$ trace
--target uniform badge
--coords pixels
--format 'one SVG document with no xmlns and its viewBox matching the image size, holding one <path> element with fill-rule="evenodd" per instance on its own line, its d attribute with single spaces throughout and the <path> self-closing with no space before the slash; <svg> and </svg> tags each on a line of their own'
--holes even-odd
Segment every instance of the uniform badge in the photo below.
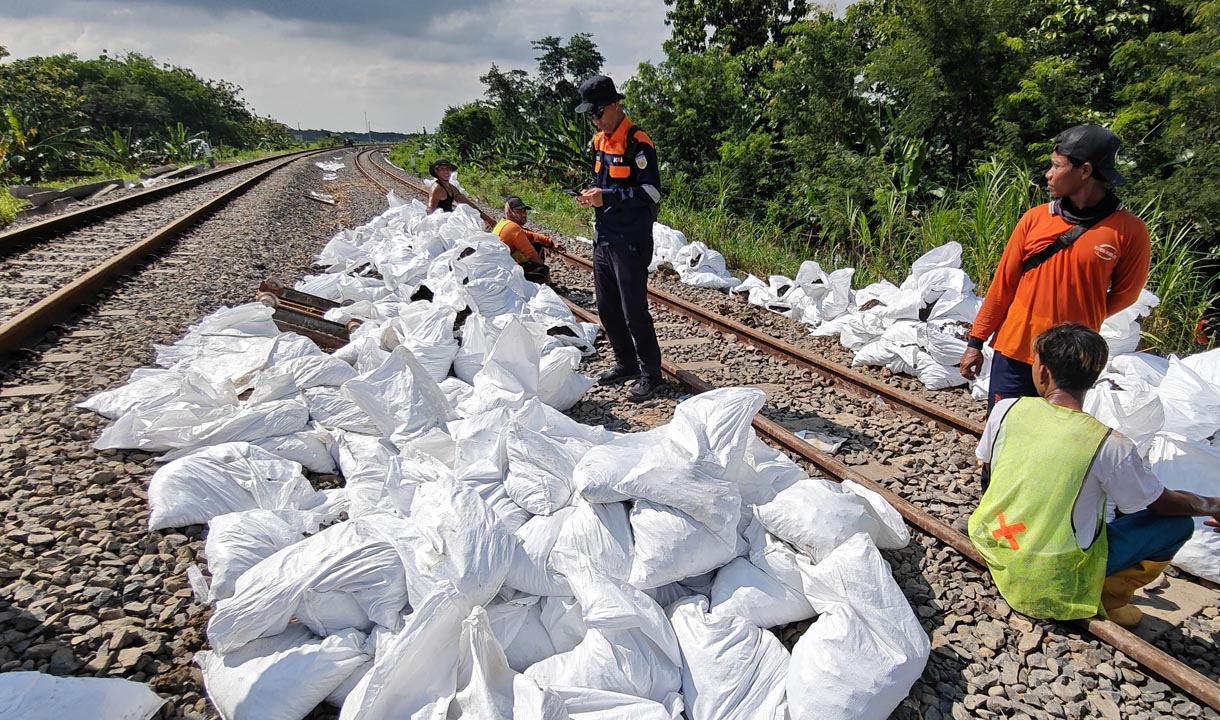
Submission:
<svg viewBox="0 0 1220 720">
<path fill-rule="evenodd" d="M 648 162 L 646 156 L 642 153 L 637 155 L 635 159 L 635 163 L 640 170 L 647 168 Z"/>
</svg>

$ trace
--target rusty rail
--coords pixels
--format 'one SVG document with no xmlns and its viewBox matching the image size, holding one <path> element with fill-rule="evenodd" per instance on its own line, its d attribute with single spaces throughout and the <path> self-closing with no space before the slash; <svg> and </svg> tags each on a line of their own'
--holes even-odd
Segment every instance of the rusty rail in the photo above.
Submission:
<svg viewBox="0 0 1220 720">
<path fill-rule="evenodd" d="M 238 185 L 202 204 L 143 239 L 138 241 L 21 312 L 0 327 L 0 355 L 17 351 L 32 337 L 64 317 L 74 308 L 90 300 L 102 289 L 115 279 L 122 276 L 148 256 L 202 218 L 214 212 L 245 192 L 271 173 L 303 156 L 334 151 L 329 148 L 293 155 L 279 161 Z"/>
</svg>

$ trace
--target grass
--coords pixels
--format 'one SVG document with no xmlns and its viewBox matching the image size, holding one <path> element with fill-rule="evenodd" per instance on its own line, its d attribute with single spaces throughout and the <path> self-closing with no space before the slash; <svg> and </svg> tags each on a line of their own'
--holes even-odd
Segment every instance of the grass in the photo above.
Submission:
<svg viewBox="0 0 1220 720">
<path fill-rule="evenodd" d="M 6 192 L 0 193 L 0 229 L 12 223 L 15 218 L 16 213 L 28 206 L 28 202 L 13 197 Z"/>
<path fill-rule="evenodd" d="M 976 283 L 976 293 L 984 295 L 1013 228 L 1028 209 L 1044 199 L 1024 169 L 996 160 L 979 164 L 971 182 L 925 208 L 910 208 L 905 195 L 895 190 L 883 192 L 872 214 L 847 200 L 814 209 L 826 231 L 815 239 L 764 222 L 733 215 L 722 207 L 695 206 L 681 195 L 667 195 L 659 221 L 682 231 L 690 241 L 701 240 L 724 255 L 731 269 L 764 277 L 775 273 L 793 277 L 804 260 L 817 260 L 827 272 L 842 267 L 856 267 L 853 285 L 858 288 L 881 279 L 900 284 L 917 258 L 933 248 L 955 240 L 963 246 L 963 268 Z M 1162 300 L 1142 324 L 1142 348 L 1164 354 L 1195 352 L 1202 349 L 1194 340 L 1196 323 L 1220 298 L 1211 288 L 1211 274 L 1220 258 L 1193 251 L 1190 227 L 1172 226 L 1154 205 L 1136 212 L 1148 225 L 1154 254 L 1147 287 Z M 556 187 L 535 179 L 513 177 L 499 170 L 464 163 L 458 179 L 472 195 L 497 206 L 505 195 L 518 194 L 536 209 L 531 217 L 538 223 L 570 235 L 591 235 L 591 214 Z M 418 140 L 396 146 L 390 156 L 395 163 L 422 176 L 439 152 Z"/>
</svg>

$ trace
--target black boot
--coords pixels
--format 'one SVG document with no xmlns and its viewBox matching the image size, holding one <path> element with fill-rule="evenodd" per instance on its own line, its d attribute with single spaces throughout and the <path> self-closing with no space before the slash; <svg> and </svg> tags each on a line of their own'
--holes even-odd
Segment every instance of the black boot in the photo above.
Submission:
<svg viewBox="0 0 1220 720">
<path fill-rule="evenodd" d="M 633 370 L 628 369 L 617 364 L 608 371 L 599 376 L 597 383 L 600 385 L 610 385 L 617 384 L 640 377 L 639 369 Z"/>
</svg>

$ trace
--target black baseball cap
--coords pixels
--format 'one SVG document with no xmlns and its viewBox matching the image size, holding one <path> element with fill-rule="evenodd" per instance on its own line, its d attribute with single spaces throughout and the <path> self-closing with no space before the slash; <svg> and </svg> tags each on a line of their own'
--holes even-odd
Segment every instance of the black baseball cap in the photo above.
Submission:
<svg viewBox="0 0 1220 720">
<path fill-rule="evenodd" d="M 458 167 L 447 159 L 442 157 L 437 159 L 430 164 L 429 171 L 433 177 L 437 177 L 437 169 L 442 166 L 447 166 L 454 170 Z"/>
<path fill-rule="evenodd" d="M 613 80 L 605 75 L 595 75 L 582 82 L 579 91 L 582 101 L 576 108 L 577 114 L 589 114 L 597 107 L 604 107 L 625 97 L 616 90 Z"/>
<path fill-rule="evenodd" d="M 520 197 L 515 195 L 506 196 L 505 205 L 508 207 L 515 210 L 524 210 L 528 211 L 534 209 L 530 206 L 526 205 Z"/>
<path fill-rule="evenodd" d="M 1078 125 L 1062 132 L 1055 139 L 1054 151 L 1080 161 L 1089 162 L 1097 175 L 1110 184 L 1118 186 L 1126 184 L 1126 180 L 1115 168 L 1117 154 L 1121 144 L 1120 139 L 1108 129 L 1094 125 Z"/>
</svg>

